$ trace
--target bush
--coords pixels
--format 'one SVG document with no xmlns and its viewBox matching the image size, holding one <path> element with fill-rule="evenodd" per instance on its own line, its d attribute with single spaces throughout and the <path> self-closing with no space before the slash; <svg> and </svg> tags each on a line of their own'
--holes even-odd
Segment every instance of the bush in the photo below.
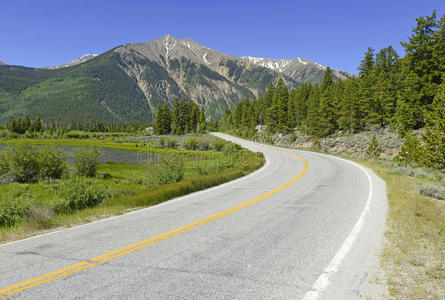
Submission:
<svg viewBox="0 0 445 300">
<path fill-rule="evenodd" d="M 65 134 L 67 138 L 69 138 L 84 139 L 89 138 L 89 134 L 85 132 L 81 131 L 71 131 Z"/>
<path fill-rule="evenodd" d="M 196 138 L 194 137 L 187 137 L 182 143 L 182 145 L 185 149 L 190 150 L 196 150 L 198 145 L 198 142 Z"/>
<path fill-rule="evenodd" d="M 221 139 L 217 138 L 214 138 L 211 144 L 211 148 L 215 151 L 221 152 L 224 147 L 226 143 Z"/>
<path fill-rule="evenodd" d="M 58 213 L 70 213 L 79 210 L 96 206 L 111 196 L 111 192 L 105 185 L 94 183 L 93 181 L 79 177 L 74 177 L 62 183 L 59 190 L 60 199 L 54 205 L 54 210 Z"/>
<path fill-rule="evenodd" d="M 102 152 L 95 148 L 78 148 L 73 151 L 74 165 L 76 173 L 82 176 L 92 177 L 96 177 L 97 170 L 99 163 L 99 159 L 102 154 Z"/>
<path fill-rule="evenodd" d="M 24 194 L 20 195 L 14 195 L 6 198 L 0 199 L 0 227 L 10 227 L 14 225 L 21 220 L 24 215 L 34 200 L 32 196 L 28 194 Z"/>
<path fill-rule="evenodd" d="M 427 169 L 421 168 L 417 168 L 413 170 L 414 172 L 414 177 L 418 178 L 422 178 L 430 180 L 436 180 L 441 178 L 433 172 L 432 172 Z"/>
<path fill-rule="evenodd" d="M 49 228 L 51 225 L 51 219 L 54 215 L 54 211 L 49 207 L 44 207 L 36 205 L 37 206 L 32 206 L 28 208 L 24 215 L 25 215 L 26 220 L 33 228 L 44 229 Z"/>
<path fill-rule="evenodd" d="M 419 192 L 420 194 L 426 196 L 442 200 L 445 200 L 445 188 L 436 185 L 430 184 L 425 184 L 421 186 L 420 185 Z"/>
<path fill-rule="evenodd" d="M 68 155 L 60 149 L 45 147 L 40 150 L 38 155 L 39 171 L 39 177 L 43 179 L 49 179 L 47 178 L 56 179 L 60 179 L 66 170 L 67 166 L 66 160 Z"/>
<path fill-rule="evenodd" d="M 8 172 L 9 172 L 9 164 L 8 159 L 6 155 L 7 154 L 1 154 L 0 152 L 0 175 L 4 174 Z"/>
<path fill-rule="evenodd" d="M 18 182 L 24 183 L 31 182 L 36 182 L 38 178 L 39 173 L 39 169 L 38 153 L 36 148 L 30 146 L 24 145 L 13 147 L 8 149 L 7 158 L 9 161 L 9 173 L 17 177 Z"/>
<path fill-rule="evenodd" d="M 367 156 L 371 158 L 379 158 L 381 153 L 383 152 L 383 150 L 379 145 L 376 136 L 374 135 L 371 140 L 368 144 L 366 151 Z"/>
<path fill-rule="evenodd" d="M 403 175 L 413 177 L 415 173 L 414 174 L 414 169 L 410 167 L 405 168 L 405 167 L 398 166 L 394 166 L 390 173 Z"/>
<path fill-rule="evenodd" d="M 395 159 L 400 162 L 405 162 L 405 159 L 408 164 L 415 166 L 424 166 L 424 148 L 420 145 L 420 141 L 416 137 L 411 134 L 408 134 L 406 140 L 402 146 L 400 154 Z"/>
<path fill-rule="evenodd" d="M 160 148 L 164 148 L 166 146 L 167 142 L 167 138 L 165 137 L 161 137 L 158 139 L 158 143 Z"/>
<path fill-rule="evenodd" d="M 289 142 L 292 143 L 296 141 L 297 137 L 295 133 L 293 133 L 289 135 L 288 138 Z"/>
<path fill-rule="evenodd" d="M 170 148 L 175 149 L 177 146 L 177 140 L 173 138 L 171 138 L 167 140 L 167 147 Z"/>
<path fill-rule="evenodd" d="M 224 154 L 232 154 L 238 152 L 242 150 L 242 147 L 240 145 L 232 143 L 228 143 L 224 146 L 223 150 Z"/>
<path fill-rule="evenodd" d="M 160 164 L 152 165 L 149 170 L 149 178 L 151 183 L 155 185 L 159 185 L 178 182 L 183 179 L 184 173 L 184 164 L 182 159 L 177 156 L 171 156 L 167 157 L 162 157 Z"/>
<path fill-rule="evenodd" d="M 210 146 L 210 143 L 208 139 L 206 138 L 200 138 L 198 141 L 198 149 L 204 151 L 205 151 L 209 150 Z"/>
</svg>

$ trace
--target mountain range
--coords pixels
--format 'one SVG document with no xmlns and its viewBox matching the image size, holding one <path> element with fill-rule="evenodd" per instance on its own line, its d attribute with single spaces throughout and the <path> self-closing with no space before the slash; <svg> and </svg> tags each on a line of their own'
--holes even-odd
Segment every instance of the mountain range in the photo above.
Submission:
<svg viewBox="0 0 445 300">
<path fill-rule="evenodd" d="M 270 83 L 282 78 L 289 88 L 294 88 L 305 82 L 321 83 L 326 67 L 314 62 L 302 58 L 290 59 L 274 59 L 231 56 L 203 46 L 190 39 L 176 39 L 169 34 L 161 38 L 145 43 L 136 43 L 121 45 L 102 54 L 87 54 L 71 62 L 59 66 L 47 68 L 34 68 L 6 65 L 0 66 L 0 123 L 5 123 L 9 119 L 27 114 L 31 117 L 39 115 L 43 120 L 58 119 L 69 122 L 74 121 L 86 122 L 92 119 L 108 123 L 129 122 L 150 122 L 158 104 L 170 104 L 177 98 L 184 97 L 205 107 L 206 113 L 212 117 L 217 117 L 245 97 L 257 97 L 262 95 Z M 352 75 L 341 71 L 333 71 L 335 80 L 343 80 Z"/>
</svg>

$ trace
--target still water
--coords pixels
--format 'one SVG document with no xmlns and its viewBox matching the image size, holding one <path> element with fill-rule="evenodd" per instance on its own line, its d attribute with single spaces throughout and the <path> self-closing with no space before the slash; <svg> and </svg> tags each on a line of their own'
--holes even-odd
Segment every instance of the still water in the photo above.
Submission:
<svg viewBox="0 0 445 300">
<path fill-rule="evenodd" d="M 107 162 L 111 162 L 133 164 L 137 164 L 146 163 L 146 162 L 154 159 L 155 154 L 149 154 L 141 152 L 134 152 L 118 150 L 111 149 L 105 148 L 96 148 L 104 154 L 100 158 L 101 163 Z M 55 148 L 61 149 L 67 153 L 71 153 L 74 149 L 79 148 L 74 146 L 55 146 Z M 7 145 L 0 145 L 0 151 L 9 146 Z M 67 161 L 71 162 L 74 160 L 70 156 Z"/>
</svg>

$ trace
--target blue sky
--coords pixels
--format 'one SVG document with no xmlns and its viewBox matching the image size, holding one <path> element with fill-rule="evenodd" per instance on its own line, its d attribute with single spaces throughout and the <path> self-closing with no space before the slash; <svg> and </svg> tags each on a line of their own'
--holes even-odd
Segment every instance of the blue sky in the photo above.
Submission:
<svg viewBox="0 0 445 300">
<path fill-rule="evenodd" d="M 399 41 L 406 41 L 416 23 L 415 18 L 422 15 L 430 15 L 436 8 L 440 16 L 445 12 L 445 0 L 364 1 L 360 0 L 348 1 L 282 1 L 278 0 L 260 1 L 208 1 L 189 1 L 93 0 L 2 0 L 0 4 L 0 60 L 10 64 L 38 67 L 59 65 L 87 53 L 101 53 L 121 44 L 148 41 L 169 33 L 178 38 L 190 38 L 210 48 L 226 53 L 239 56 L 253 56 L 275 58 L 291 58 L 302 57 L 338 69 L 356 73 L 358 64 L 368 46 L 378 49 L 391 45 L 403 56 L 403 50 Z"/>
</svg>

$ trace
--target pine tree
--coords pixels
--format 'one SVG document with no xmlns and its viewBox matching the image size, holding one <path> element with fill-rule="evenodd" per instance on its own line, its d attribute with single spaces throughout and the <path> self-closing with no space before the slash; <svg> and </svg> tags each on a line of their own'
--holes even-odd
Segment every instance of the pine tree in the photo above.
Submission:
<svg viewBox="0 0 445 300">
<path fill-rule="evenodd" d="M 156 116 L 154 124 L 154 130 L 155 134 L 162 135 L 170 133 L 170 122 L 171 124 L 170 115 L 170 111 L 167 105 L 162 106 L 158 103 L 157 109 Z"/>
<path fill-rule="evenodd" d="M 411 130 L 420 126 L 421 121 L 423 117 L 422 108 L 419 104 L 421 95 L 419 95 L 418 90 L 420 89 L 421 81 L 419 77 L 414 73 L 409 73 L 409 75 L 404 79 L 402 88 L 399 91 L 397 97 L 397 106 L 395 116 L 396 126 L 399 132 L 403 134 Z"/>
<path fill-rule="evenodd" d="M 336 128 L 336 114 L 334 102 L 333 97 L 333 91 L 332 86 L 334 82 L 333 79 L 332 70 L 328 67 L 325 72 L 325 74 L 321 86 L 321 96 L 319 102 L 319 127 L 321 131 L 319 136 L 326 136 L 332 134 Z"/>
<path fill-rule="evenodd" d="M 312 90 L 308 99 L 308 109 L 306 121 L 306 126 L 305 131 L 307 134 L 317 138 L 321 137 L 323 133 L 323 129 L 321 126 L 320 120 L 321 116 L 319 96 L 320 94 L 320 90 L 316 84 L 312 89 Z"/>
<path fill-rule="evenodd" d="M 366 151 L 367 156 L 371 158 L 379 158 L 383 150 L 380 146 L 379 147 L 378 141 L 375 135 L 374 134 L 371 140 L 368 144 Z"/>
<path fill-rule="evenodd" d="M 31 125 L 29 129 L 29 131 L 35 133 L 39 133 L 43 131 L 44 130 L 43 125 L 39 116 L 37 116 L 33 123 Z"/>
<path fill-rule="evenodd" d="M 346 82 L 345 92 L 345 96 L 344 101 L 345 101 L 343 115 L 346 120 L 345 124 L 347 129 L 352 133 L 357 132 L 362 129 L 362 111 L 358 95 L 359 85 L 358 79 L 352 78 Z"/>
<path fill-rule="evenodd" d="M 279 111 L 279 107 L 277 105 L 273 105 L 266 109 L 266 122 L 267 130 L 269 133 L 273 133 L 277 132 L 278 124 Z"/>
<path fill-rule="evenodd" d="M 282 78 L 280 78 L 277 83 L 274 89 L 273 99 L 272 103 L 278 107 L 277 116 L 277 126 L 276 130 L 279 132 L 288 132 L 288 100 L 289 96 L 288 91 L 286 87 Z"/>
<path fill-rule="evenodd" d="M 405 159 L 408 164 L 415 166 L 419 166 L 419 167 L 423 166 L 425 161 L 424 157 L 425 153 L 424 149 L 421 145 L 419 140 L 414 136 L 412 134 L 408 134 L 404 143 L 401 148 L 401 152 L 397 158 L 397 161 L 401 162 L 405 162 Z"/>
<path fill-rule="evenodd" d="M 426 105 L 431 104 L 437 92 L 438 87 L 442 81 L 440 74 L 444 72 L 445 54 L 444 38 L 445 24 L 445 14 L 438 23 L 436 11 L 430 16 L 416 18 L 417 24 L 413 31 L 413 33 L 408 42 L 401 43 L 405 48 L 406 55 L 404 60 L 408 71 L 416 74 L 420 80 L 420 84 L 417 91 L 420 105 Z"/>
<path fill-rule="evenodd" d="M 22 127 L 24 132 L 28 131 L 31 125 L 31 123 L 30 119 L 28 115 L 27 114 L 24 118 L 24 120 L 22 122 Z"/>
<path fill-rule="evenodd" d="M 171 130 L 172 134 L 178 135 L 181 134 L 180 122 L 180 118 L 179 116 L 180 112 L 179 105 L 179 100 L 180 99 L 176 98 L 173 103 L 171 113 Z"/>
<path fill-rule="evenodd" d="M 198 106 L 194 103 L 193 102 L 190 106 L 190 124 L 189 122 L 190 130 L 193 132 L 197 132 L 198 128 L 198 125 L 200 116 L 200 112 Z"/>
<path fill-rule="evenodd" d="M 425 156 L 427 165 L 439 169 L 445 169 L 445 82 L 440 85 L 440 86 L 432 104 L 430 111 L 426 113 L 426 131 L 423 136 L 425 143 Z"/>
<path fill-rule="evenodd" d="M 374 55 L 375 49 L 368 47 L 367 51 L 365 53 L 364 59 L 362 60 L 360 65 L 358 69 L 360 71 L 359 74 L 361 76 L 365 76 L 369 75 L 372 71 L 375 64 Z"/>
</svg>

